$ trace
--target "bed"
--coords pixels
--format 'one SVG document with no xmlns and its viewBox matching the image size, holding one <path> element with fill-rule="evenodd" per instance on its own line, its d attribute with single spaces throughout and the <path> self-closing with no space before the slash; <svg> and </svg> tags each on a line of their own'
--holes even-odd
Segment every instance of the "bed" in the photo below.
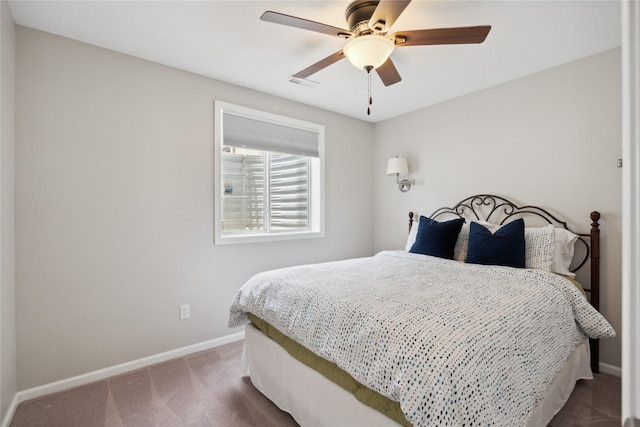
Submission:
<svg viewBox="0 0 640 427">
<path fill-rule="evenodd" d="M 578 379 L 589 379 L 598 368 L 598 339 L 615 336 L 615 331 L 598 311 L 599 279 L 599 214 L 593 211 L 589 233 L 572 232 L 565 223 L 543 208 L 519 205 L 496 195 L 476 195 L 422 217 L 409 213 L 409 234 L 406 250 L 381 252 L 372 257 L 287 268 L 261 273 L 250 279 L 237 293 L 230 310 L 229 327 L 246 325 L 243 361 L 254 386 L 304 426 L 546 425 L 565 403 Z M 588 285 L 577 283 L 571 276 L 590 265 Z"/>
</svg>

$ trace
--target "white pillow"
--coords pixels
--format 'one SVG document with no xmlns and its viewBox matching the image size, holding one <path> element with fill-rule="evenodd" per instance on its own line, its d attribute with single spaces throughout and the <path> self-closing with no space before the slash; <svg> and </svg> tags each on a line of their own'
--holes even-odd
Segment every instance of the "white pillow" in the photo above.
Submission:
<svg viewBox="0 0 640 427">
<path fill-rule="evenodd" d="M 462 227 L 457 239 L 456 244 L 454 250 L 454 258 L 455 260 L 464 262 L 466 258 L 468 247 L 470 227 L 470 223 L 467 221 Z"/>
<path fill-rule="evenodd" d="M 573 278 L 576 275 L 569 270 L 574 253 L 574 246 L 579 236 L 563 228 L 557 228 L 555 231 L 555 245 L 553 261 L 551 268 L 552 272 L 568 276 Z"/>
<path fill-rule="evenodd" d="M 408 236 L 405 248 L 405 249 L 408 253 L 415 242 L 418 231 L 420 221 L 419 220 L 419 215 L 414 215 L 414 220 Z"/>
<path fill-rule="evenodd" d="M 552 267 L 554 259 L 555 247 L 555 227 L 550 224 L 544 227 L 525 228 L 525 260 L 526 268 L 530 268 L 548 271 L 552 271 Z"/>
</svg>

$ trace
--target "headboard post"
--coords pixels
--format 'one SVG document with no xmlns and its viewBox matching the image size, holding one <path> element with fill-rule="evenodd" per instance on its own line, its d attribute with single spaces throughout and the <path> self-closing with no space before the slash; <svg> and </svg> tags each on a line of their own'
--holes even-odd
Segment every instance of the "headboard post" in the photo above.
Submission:
<svg viewBox="0 0 640 427">
<path fill-rule="evenodd" d="M 590 234 L 591 250 L 591 304 L 599 311 L 599 285 L 600 273 L 599 269 L 600 251 L 600 232 L 599 225 L 600 213 L 594 210 L 590 215 L 592 221 Z"/>
<path fill-rule="evenodd" d="M 592 221 L 591 225 L 590 236 L 591 250 L 590 254 L 591 260 L 591 303 L 595 309 L 599 311 L 599 296 L 600 274 L 600 231 L 599 226 L 600 212 L 594 211 L 589 215 Z M 590 339 L 591 353 L 591 368 L 594 373 L 599 373 L 599 340 Z"/>
</svg>

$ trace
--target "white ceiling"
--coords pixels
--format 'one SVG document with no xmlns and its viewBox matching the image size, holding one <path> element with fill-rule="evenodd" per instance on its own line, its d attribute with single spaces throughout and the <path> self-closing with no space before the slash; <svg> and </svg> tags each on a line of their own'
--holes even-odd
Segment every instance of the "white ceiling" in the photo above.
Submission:
<svg viewBox="0 0 640 427">
<path fill-rule="evenodd" d="M 217 79 L 372 122 L 383 120 L 613 48 L 620 46 L 620 3 L 616 0 L 595 1 L 575 0 L 496 1 L 414 0 L 395 23 L 391 31 L 481 25 L 493 25 L 484 44 L 439 46 L 414 46 L 395 49 L 391 57 L 404 80 L 386 88 L 375 74 L 372 80 L 373 103 L 371 116 L 367 116 L 367 74 L 343 60 L 311 76 L 318 85 L 310 88 L 288 82 L 288 77 L 342 48 L 344 41 L 322 34 L 260 21 L 259 17 L 267 9 L 343 28 L 347 27 L 343 14 L 350 1 L 114 1 L 9 0 L 8 4 L 17 24 L 45 31 Z"/>
</svg>

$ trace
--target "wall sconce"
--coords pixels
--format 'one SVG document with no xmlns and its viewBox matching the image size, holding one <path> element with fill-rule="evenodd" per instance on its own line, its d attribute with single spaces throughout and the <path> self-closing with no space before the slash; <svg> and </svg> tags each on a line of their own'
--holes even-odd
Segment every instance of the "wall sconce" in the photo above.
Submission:
<svg viewBox="0 0 640 427">
<path fill-rule="evenodd" d="M 387 171 L 387 175 L 396 175 L 397 183 L 401 192 L 408 192 L 413 184 L 415 186 L 415 180 L 411 180 L 407 179 L 400 180 L 399 177 L 401 175 L 408 175 L 408 167 L 406 158 L 395 157 L 388 160 Z"/>
</svg>

